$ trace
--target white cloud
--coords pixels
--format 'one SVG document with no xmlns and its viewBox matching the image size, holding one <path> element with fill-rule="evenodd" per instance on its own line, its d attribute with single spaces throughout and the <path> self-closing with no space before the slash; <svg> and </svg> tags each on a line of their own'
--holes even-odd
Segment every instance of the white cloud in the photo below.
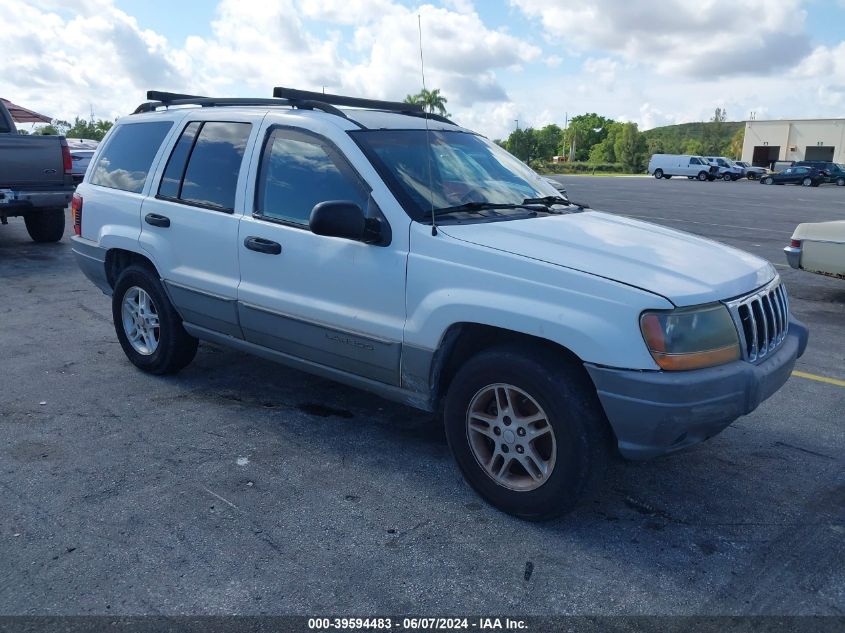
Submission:
<svg viewBox="0 0 845 633">
<path fill-rule="evenodd" d="M 742 74 L 764 74 L 775 68 L 789 66 L 809 51 L 809 39 L 803 31 L 805 12 L 801 7 L 801 0 L 779 0 L 775 8 L 769 0 L 748 0 L 725 11 L 727 4 L 710 0 L 668 0 L 645 4 L 628 0 L 595 0 L 589 3 L 566 0 L 509 0 L 528 16 L 539 20 L 550 39 L 564 38 L 584 50 L 599 50 L 618 53 L 631 62 L 651 65 L 664 74 L 704 78 Z"/>
</svg>

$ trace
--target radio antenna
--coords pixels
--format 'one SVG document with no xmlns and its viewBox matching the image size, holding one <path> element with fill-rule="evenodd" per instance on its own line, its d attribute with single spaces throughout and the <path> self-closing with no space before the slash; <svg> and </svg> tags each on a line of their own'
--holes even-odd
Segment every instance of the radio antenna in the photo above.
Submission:
<svg viewBox="0 0 845 633">
<path fill-rule="evenodd" d="M 433 195 L 433 184 L 431 146 L 431 136 L 430 132 L 428 112 L 426 108 L 426 104 L 423 104 L 423 110 L 426 129 L 426 142 L 427 146 L 426 151 L 429 188 L 429 197 L 432 227 L 432 236 L 437 236 L 437 229 L 435 219 L 435 215 Z M 418 21 L 419 43 L 423 95 L 426 94 L 426 89 L 424 67 L 423 47 L 422 42 L 421 15 L 418 13 Z"/>
</svg>

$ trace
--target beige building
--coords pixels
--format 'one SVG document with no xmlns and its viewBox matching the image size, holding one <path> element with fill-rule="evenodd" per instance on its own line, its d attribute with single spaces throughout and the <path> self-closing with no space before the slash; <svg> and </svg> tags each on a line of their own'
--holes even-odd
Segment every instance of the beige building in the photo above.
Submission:
<svg viewBox="0 0 845 633">
<path fill-rule="evenodd" d="M 805 119 L 801 120 L 750 120 L 746 122 L 742 159 L 756 166 L 771 167 L 775 161 L 821 160 L 845 163 L 845 119 Z"/>
</svg>

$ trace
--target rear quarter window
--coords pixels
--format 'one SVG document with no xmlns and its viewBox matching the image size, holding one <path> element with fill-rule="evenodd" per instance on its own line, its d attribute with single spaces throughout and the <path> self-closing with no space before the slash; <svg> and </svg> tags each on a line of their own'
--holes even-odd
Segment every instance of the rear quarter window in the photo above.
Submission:
<svg viewBox="0 0 845 633">
<path fill-rule="evenodd" d="M 154 158 L 161 144 L 173 125 L 172 121 L 153 121 L 120 125 L 112 134 L 93 170 L 90 183 L 96 185 L 140 194 L 143 189 Z"/>
</svg>

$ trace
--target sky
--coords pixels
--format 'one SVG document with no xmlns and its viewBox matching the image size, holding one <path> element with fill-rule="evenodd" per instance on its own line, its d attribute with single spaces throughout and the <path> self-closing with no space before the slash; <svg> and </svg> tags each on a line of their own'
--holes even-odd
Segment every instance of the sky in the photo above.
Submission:
<svg viewBox="0 0 845 633">
<path fill-rule="evenodd" d="M 422 88 L 418 22 L 421 26 L 426 87 L 440 89 L 455 122 L 494 138 L 504 138 L 516 127 L 563 126 L 568 117 L 587 112 L 638 123 L 641 128 L 709 119 L 717 106 L 725 109 L 730 120 L 785 118 L 845 117 L 845 0 L 661 0 L 439 0 L 422 3 L 406 0 L 0 0 L 1 97 L 53 117 L 71 121 L 75 116 L 111 119 L 131 113 L 150 89 L 216 96 L 271 97 L 274 85 L 398 101 Z"/>
</svg>

